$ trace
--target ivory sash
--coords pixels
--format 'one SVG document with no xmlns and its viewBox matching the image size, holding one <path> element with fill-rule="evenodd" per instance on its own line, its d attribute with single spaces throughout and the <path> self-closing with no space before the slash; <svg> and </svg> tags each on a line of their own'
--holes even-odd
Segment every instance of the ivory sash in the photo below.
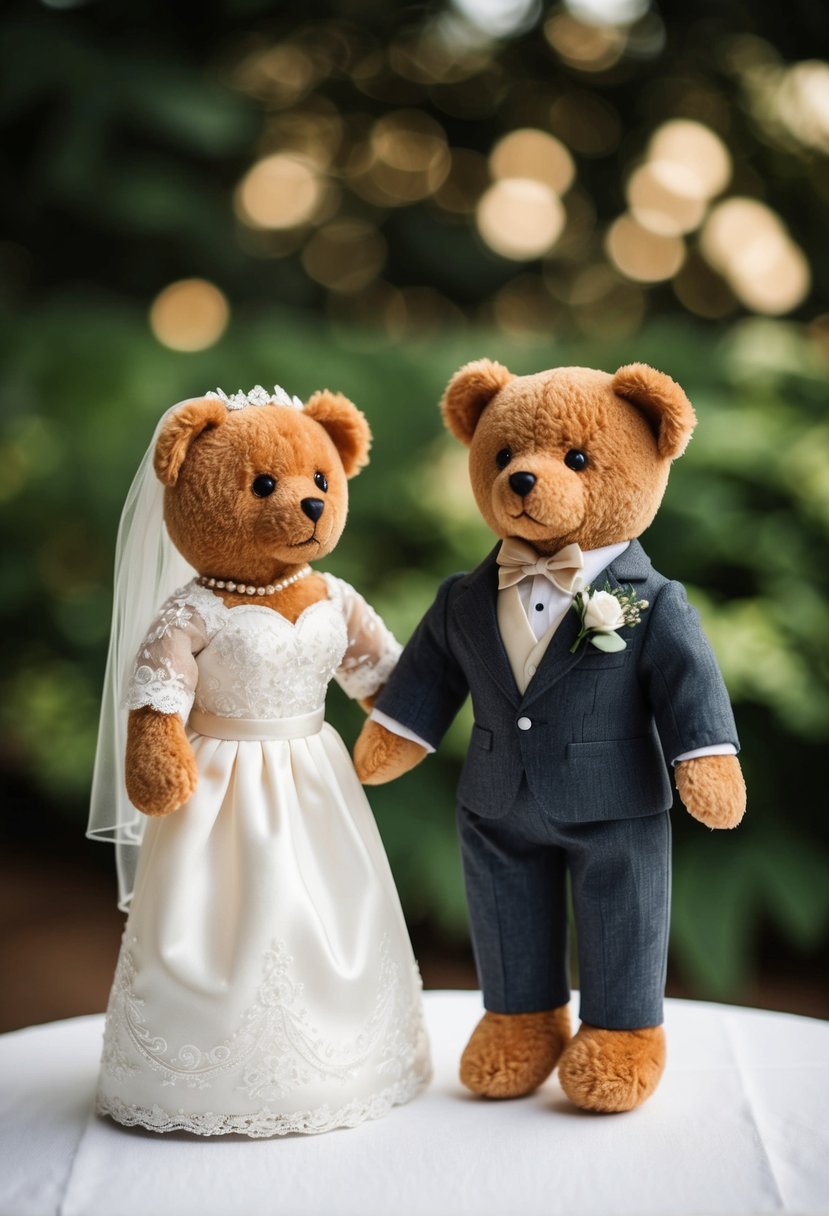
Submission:
<svg viewBox="0 0 829 1216">
<path fill-rule="evenodd" d="M 240 741 L 258 741 L 299 739 L 319 733 L 324 721 L 324 705 L 306 714 L 279 719 L 267 720 L 243 719 L 223 717 L 193 709 L 189 715 L 188 726 L 201 735 L 223 740 Z"/>
</svg>

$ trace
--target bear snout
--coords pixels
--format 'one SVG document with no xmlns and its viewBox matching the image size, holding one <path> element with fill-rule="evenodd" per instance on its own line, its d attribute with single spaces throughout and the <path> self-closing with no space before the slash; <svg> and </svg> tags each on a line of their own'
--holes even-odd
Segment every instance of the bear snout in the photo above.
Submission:
<svg viewBox="0 0 829 1216">
<path fill-rule="evenodd" d="M 314 523 L 318 521 L 324 511 L 325 505 L 324 501 L 318 498 L 309 497 L 301 500 L 300 506 L 305 515 Z"/>
<path fill-rule="evenodd" d="M 509 478 L 509 484 L 512 490 L 518 495 L 523 498 L 529 494 L 537 482 L 537 478 L 535 474 L 527 471 L 519 471 L 511 474 Z"/>
</svg>

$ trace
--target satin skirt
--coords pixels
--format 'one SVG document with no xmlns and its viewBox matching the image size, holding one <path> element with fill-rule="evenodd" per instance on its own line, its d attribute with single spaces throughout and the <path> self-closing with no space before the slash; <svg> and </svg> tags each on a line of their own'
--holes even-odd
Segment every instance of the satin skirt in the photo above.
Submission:
<svg viewBox="0 0 829 1216">
<path fill-rule="evenodd" d="M 122 1123 L 162 1131 L 268 1136 L 351 1126 L 412 1098 L 430 1077 L 429 1049 L 423 1025 L 419 977 L 390 869 L 371 811 L 343 743 L 319 713 L 277 723 L 247 723 L 192 715 L 188 732 L 200 774 L 196 793 L 180 811 L 148 822 L 107 1016 L 96 1109 Z"/>
</svg>

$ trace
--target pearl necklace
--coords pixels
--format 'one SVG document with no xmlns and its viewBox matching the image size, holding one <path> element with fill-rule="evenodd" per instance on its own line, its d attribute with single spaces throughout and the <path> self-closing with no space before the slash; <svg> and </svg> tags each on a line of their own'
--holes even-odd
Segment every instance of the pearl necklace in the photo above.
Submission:
<svg viewBox="0 0 829 1216">
<path fill-rule="evenodd" d="M 240 594 L 265 596 L 279 592 L 312 573 L 312 569 L 309 565 L 305 565 L 293 575 L 278 582 L 262 586 L 257 586 L 226 579 L 220 579 L 201 575 L 197 580 L 200 585 L 210 589 L 223 590 Z"/>
</svg>

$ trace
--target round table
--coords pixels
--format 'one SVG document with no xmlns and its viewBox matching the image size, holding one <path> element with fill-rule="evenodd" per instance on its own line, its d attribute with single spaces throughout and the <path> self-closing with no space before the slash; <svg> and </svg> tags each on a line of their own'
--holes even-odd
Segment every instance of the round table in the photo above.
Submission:
<svg viewBox="0 0 829 1216">
<path fill-rule="evenodd" d="M 427 992 L 426 1009 L 436 1073 L 427 1094 L 381 1120 L 324 1135 L 253 1141 L 238 1137 L 207 1139 L 123 1129 L 92 1114 L 103 1019 L 92 1015 L 0 1036 L 0 1216 L 290 1216 L 447 1216 L 468 1213 L 477 1216 L 603 1216 L 788 1212 L 829 1213 L 829 1022 L 695 1002 L 667 1001 L 669 1063 L 660 1088 L 645 1106 L 627 1115 L 587 1115 L 568 1104 L 554 1078 L 535 1094 L 517 1102 L 475 1100 L 457 1082 L 457 1059 L 482 1009 L 478 993 Z"/>
</svg>

